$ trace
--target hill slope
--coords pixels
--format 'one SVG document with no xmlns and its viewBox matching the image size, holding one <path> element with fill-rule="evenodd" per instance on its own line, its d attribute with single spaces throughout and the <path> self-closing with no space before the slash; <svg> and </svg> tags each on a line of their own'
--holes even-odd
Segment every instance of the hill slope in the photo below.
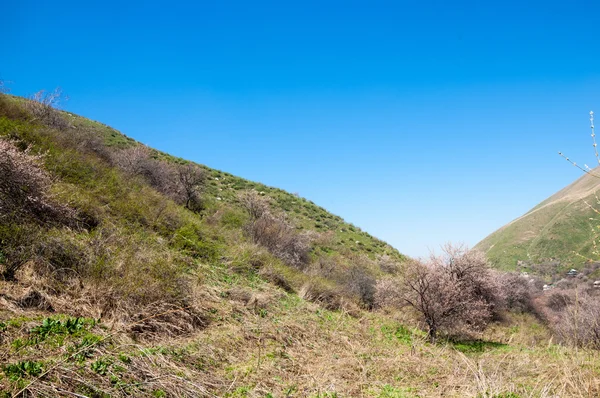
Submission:
<svg viewBox="0 0 600 398">
<path fill-rule="evenodd" d="M 391 247 L 306 200 L 280 190 L 191 163 L 145 147 L 109 127 L 19 98 L 0 95 L 0 397 L 332 397 L 525 396 L 596 396 L 600 390 L 597 380 L 599 353 L 587 350 L 570 351 L 553 343 L 545 327 L 530 315 L 510 315 L 511 325 L 496 324 L 476 341 L 442 341 L 437 345 L 430 345 L 409 312 L 371 309 L 377 281 L 402 271 L 406 258 Z"/>
<path fill-rule="evenodd" d="M 475 248 L 486 252 L 489 258 L 499 269 L 513 270 L 535 264 L 547 266 L 538 267 L 539 271 L 550 273 L 557 270 L 562 271 L 572 266 L 578 266 L 589 259 L 597 260 L 598 256 L 594 247 L 594 240 L 598 238 L 598 215 L 596 210 L 600 210 L 600 202 L 597 196 L 597 191 L 600 186 L 600 178 L 596 177 L 600 170 L 596 169 L 592 174 L 585 174 L 577 180 L 539 204 L 522 216 L 512 221 L 496 231 L 477 244 Z"/>
</svg>

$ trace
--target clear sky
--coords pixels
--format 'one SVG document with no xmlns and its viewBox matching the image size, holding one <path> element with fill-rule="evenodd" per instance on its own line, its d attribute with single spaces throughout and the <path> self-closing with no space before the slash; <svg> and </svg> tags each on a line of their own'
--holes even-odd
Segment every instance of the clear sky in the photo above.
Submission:
<svg viewBox="0 0 600 398">
<path fill-rule="evenodd" d="M 99 120 L 152 147 L 256 181 L 296 192 L 413 256 L 422 256 L 448 240 L 472 245 L 581 175 L 556 154 L 559 150 L 590 166 L 595 163 L 589 135 L 588 111 L 597 109 L 600 120 L 600 4 L 596 1 L 306 1 L 98 1 L 6 1 L 0 8 L 0 78 L 10 81 L 13 94 L 26 96 L 42 88 L 62 87 L 71 99 L 63 106 L 70 111 Z"/>
</svg>

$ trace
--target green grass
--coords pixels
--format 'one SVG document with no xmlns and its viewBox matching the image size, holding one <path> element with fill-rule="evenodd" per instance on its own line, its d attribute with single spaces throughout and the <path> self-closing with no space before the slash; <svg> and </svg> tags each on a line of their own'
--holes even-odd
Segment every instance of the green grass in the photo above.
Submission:
<svg viewBox="0 0 600 398">
<path fill-rule="evenodd" d="M 475 354 L 476 353 L 482 353 L 491 350 L 502 350 L 510 347 L 506 344 L 502 343 L 493 341 L 473 340 L 448 340 L 448 344 L 454 349 L 463 353 Z"/>
<path fill-rule="evenodd" d="M 517 270 L 532 271 L 532 269 L 520 268 L 517 265 L 518 260 L 530 265 L 540 264 L 551 259 L 556 259 L 560 261 L 560 266 L 545 272 L 561 272 L 574 266 L 579 268 L 587 259 L 598 260 L 598 256 L 593 253 L 593 241 L 596 234 L 592 230 L 592 224 L 590 219 L 596 215 L 594 211 L 586 206 L 581 199 L 570 202 L 561 202 L 550 204 L 495 232 L 487 237 L 474 247 L 485 252 L 496 267 L 503 270 Z M 593 203 L 594 199 L 593 195 L 586 198 L 589 203 Z"/>
</svg>

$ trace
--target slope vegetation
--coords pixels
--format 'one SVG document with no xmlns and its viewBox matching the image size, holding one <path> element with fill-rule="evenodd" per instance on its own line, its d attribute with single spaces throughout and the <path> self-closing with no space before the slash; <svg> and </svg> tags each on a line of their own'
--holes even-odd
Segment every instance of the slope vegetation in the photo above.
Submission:
<svg viewBox="0 0 600 398">
<path fill-rule="evenodd" d="M 600 207 L 597 191 L 600 186 L 600 178 L 596 177 L 599 171 L 597 168 L 592 174 L 586 174 L 571 184 L 550 197 L 525 214 L 499 229 L 477 244 L 475 248 L 484 251 L 497 267 L 510 270 L 535 265 L 547 265 L 538 269 L 548 273 L 555 271 L 562 271 L 590 260 L 595 261 L 599 257 L 595 246 L 598 236 L 598 211 Z"/>
<path fill-rule="evenodd" d="M 474 340 L 443 340 L 431 345 L 409 311 L 373 308 L 377 280 L 400 274 L 409 260 L 390 246 L 309 201 L 283 191 L 176 158 L 144 146 L 105 125 L 53 109 L 50 105 L 0 94 L 0 397 L 199 397 L 411 397 L 446 396 L 463 397 L 596 396 L 600 391 L 597 375 L 600 360 L 597 352 L 583 349 L 573 352 L 553 342 L 546 328 L 533 316 L 511 314 Z"/>
</svg>

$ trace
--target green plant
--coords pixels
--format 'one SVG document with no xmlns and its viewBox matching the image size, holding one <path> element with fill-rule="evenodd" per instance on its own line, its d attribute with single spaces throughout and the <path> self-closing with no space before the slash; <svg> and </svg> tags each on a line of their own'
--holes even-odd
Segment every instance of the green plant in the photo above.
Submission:
<svg viewBox="0 0 600 398">
<path fill-rule="evenodd" d="M 79 362 L 81 362 L 89 358 L 93 358 L 94 349 L 103 339 L 103 337 L 91 334 L 84 336 L 81 342 L 78 343 L 71 346 L 67 350 L 70 356 L 74 354 L 74 359 Z"/>
<path fill-rule="evenodd" d="M 247 215 L 239 211 L 236 211 L 232 209 L 228 209 L 224 211 L 220 219 L 222 224 L 230 228 L 242 228 L 247 221 Z"/>
<path fill-rule="evenodd" d="M 43 363 L 34 361 L 20 361 L 19 363 L 2 366 L 2 370 L 11 381 L 17 381 L 22 378 L 26 376 L 30 376 L 35 377 L 40 375 L 43 371 Z"/>
<path fill-rule="evenodd" d="M 125 364 L 130 364 L 131 362 L 131 357 L 126 354 L 122 353 L 119 353 L 118 355 L 118 359 Z"/>
<path fill-rule="evenodd" d="M 214 262 L 218 259 L 220 250 L 217 244 L 206 239 L 199 226 L 199 225 L 190 223 L 178 229 L 174 234 L 172 240 L 173 247 L 183 251 L 194 257 L 210 262 Z"/>
<path fill-rule="evenodd" d="M 384 385 L 381 389 L 378 398 L 410 398 L 416 396 L 416 392 L 414 388 L 400 388 L 394 387 L 390 385 Z"/>
<path fill-rule="evenodd" d="M 94 320 L 78 317 L 76 318 L 69 318 L 63 322 L 59 319 L 47 318 L 43 320 L 42 324 L 31 329 L 30 333 L 36 337 L 40 341 L 51 335 L 64 334 L 74 334 L 82 330 L 87 326 L 92 326 L 96 323 Z"/>
<path fill-rule="evenodd" d="M 112 362 L 109 358 L 101 358 L 94 362 L 90 365 L 92 371 L 93 371 L 101 375 L 106 375 Z"/>
<path fill-rule="evenodd" d="M 382 325 L 381 330 L 385 337 L 390 340 L 395 340 L 401 343 L 409 345 L 413 342 L 413 337 L 415 333 L 402 325 L 393 326 L 389 325 Z M 420 334 L 420 331 L 416 332 Z"/>
</svg>

